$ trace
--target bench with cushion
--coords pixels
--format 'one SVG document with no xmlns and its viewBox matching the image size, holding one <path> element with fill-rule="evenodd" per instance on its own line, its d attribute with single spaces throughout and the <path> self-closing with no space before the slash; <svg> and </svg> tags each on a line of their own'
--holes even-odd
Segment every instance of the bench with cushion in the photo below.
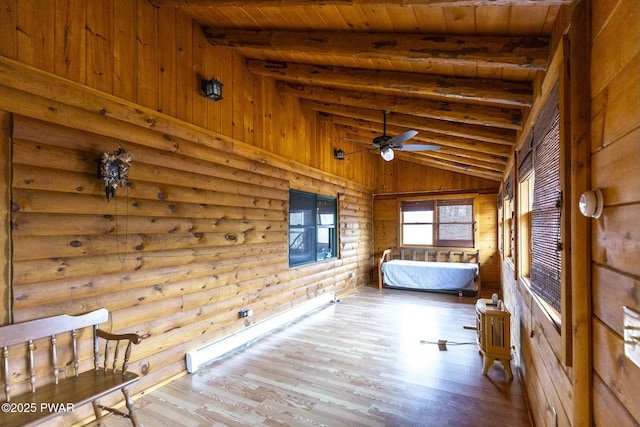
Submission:
<svg viewBox="0 0 640 427">
<path fill-rule="evenodd" d="M 71 410 L 91 401 L 97 420 L 111 413 L 129 418 L 134 426 L 138 426 L 135 410 L 127 388 L 140 377 L 127 371 L 132 345 L 142 342 L 138 334 L 112 334 L 97 328 L 99 324 L 108 320 L 109 312 L 103 308 L 92 312 L 76 316 L 62 315 L 13 324 L 0 327 L 0 348 L 2 352 L 2 369 L 5 396 L 0 413 L 0 426 L 22 426 L 34 423 L 40 423 L 63 412 Z M 85 369 L 82 373 L 81 364 L 78 354 L 78 332 L 87 327 L 93 327 L 93 369 Z M 127 412 L 101 405 L 98 399 L 120 389 L 124 396 Z M 26 385 L 27 390 L 20 390 L 18 395 L 12 394 L 13 388 Z M 39 345 L 48 347 L 44 358 L 38 350 Z M 60 364 L 59 355 L 67 354 L 65 363 Z M 47 375 L 41 375 L 40 369 L 47 369 Z"/>
</svg>

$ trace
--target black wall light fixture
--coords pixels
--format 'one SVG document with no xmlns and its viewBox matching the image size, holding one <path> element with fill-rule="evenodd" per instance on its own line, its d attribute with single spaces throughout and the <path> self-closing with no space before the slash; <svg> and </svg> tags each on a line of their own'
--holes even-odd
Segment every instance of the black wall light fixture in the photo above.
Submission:
<svg viewBox="0 0 640 427">
<path fill-rule="evenodd" d="M 223 99 L 222 94 L 222 88 L 223 84 L 218 80 L 214 77 L 210 78 L 212 79 L 206 80 L 202 79 L 201 84 L 201 88 L 206 98 L 214 101 L 218 101 Z"/>
</svg>

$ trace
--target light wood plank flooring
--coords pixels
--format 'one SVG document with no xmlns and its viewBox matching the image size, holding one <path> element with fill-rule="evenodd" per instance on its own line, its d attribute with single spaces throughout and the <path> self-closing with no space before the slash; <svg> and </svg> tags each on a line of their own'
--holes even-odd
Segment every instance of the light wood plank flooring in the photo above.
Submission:
<svg viewBox="0 0 640 427">
<path fill-rule="evenodd" d="M 146 427 L 167 426 L 450 426 L 530 426 L 523 390 L 517 375 L 509 382 L 502 366 L 496 361 L 485 377 L 482 373 L 482 360 L 475 343 L 475 331 L 464 329 L 463 325 L 475 325 L 474 305 L 476 298 L 397 290 L 380 290 L 368 287 L 257 341 L 245 349 L 209 365 L 195 374 L 182 377 L 136 400 L 140 420 Z M 112 418 L 105 420 L 105 426 L 127 425 L 126 421 Z M 437 340 L 448 340 L 445 351 L 438 349 Z"/>
</svg>

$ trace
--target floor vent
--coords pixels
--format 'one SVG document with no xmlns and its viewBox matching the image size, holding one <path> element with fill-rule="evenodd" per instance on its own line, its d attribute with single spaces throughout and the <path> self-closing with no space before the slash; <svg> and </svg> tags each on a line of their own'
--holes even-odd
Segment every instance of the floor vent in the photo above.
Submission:
<svg viewBox="0 0 640 427">
<path fill-rule="evenodd" d="M 296 319 L 333 301 L 335 298 L 334 292 L 327 292 L 315 298 L 263 321 L 259 322 L 231 335 L 190 351 L 186 353 L 186 358 L 187 370 L 190 374 L 196 372 L 202 365 L 218 359 L 235 350 L 272 331 Z"/>
</svg>

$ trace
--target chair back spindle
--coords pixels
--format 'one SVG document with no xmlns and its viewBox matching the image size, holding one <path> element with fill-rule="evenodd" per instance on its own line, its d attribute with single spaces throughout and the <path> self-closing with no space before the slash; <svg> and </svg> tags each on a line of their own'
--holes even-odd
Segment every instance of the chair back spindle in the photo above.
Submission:
<svg viewBox="0 0 640 427">
<path fill-rule="evenodd" d="M 142 340 L 137 334 L 125 334 L 117 336 L 101 330 L 97 330 L 96 337 L 105 340 L 103 360 L 102 366 L 105 372 L 110 371 L 114 373 L 118 372 L 127 373 L 129 362 L 132 349 L 132 344 L 137 344 Z M 124 358 L 120 360 L 121 352 L 121 342 L 127 341 L 127 345 L 124 351 Z M 100 358 L 101 354 L 96 354 L 96 361 Z"/>
<path fill-rule="evenodd" d="M 55 384 L 59 384 L 59 371 L 57 354 L 56 341 L 56 335 L 52 335 L 51 338 L 51 352 L 52 356 L 53 372 L 54 380 Z"/>
<path fill-rule="evenodd" d="M 115 349 L 113 354 L 114 358 L 113 359 L 112 370 L 114 375 L 117 369 L 118 358 L 120 343 L 120 341 L 116 341 L 116 344 Z"/>
<path fill-rule="evenodd" d="M 111 345 L 110 340 L 107 339 L 105 343 L 104 350 L 104 356 L 103 367 L 105 374 L 107 370 L 109 362 L 109 358 L 111 350 Z"/>
<path fill-rule="evenodd" d="M 4 386 L 5 398 L 7 402 L 10 402 L 10 394 L 11 390 L 9 372 L 9 363 L 8 359 L 9 353 L 8 347 L 4 346 L 3 349 L 3 362 L 4 370 L 5 384 Z"/>
<path fill-rule="evenodd" d="M 35 346 L 34 345 L 33 340 L 29 340 L 28 343 L 29 370 L 31 390 L 32 393 L 35 393 L 36 387 L 36 374 L 35 367 L 34 350 Z"/>
<path fill-rule="evenodd" d="M 72 342 L 73 354 L 74 366 L 75 376 L 77 377 L 79 374 L 79 369 L 80 365 L 78 356 L 77 345 L 77 333 L 76 329 L 71 330 Z"/>
<path fill-rule="evenodd" d="M 128 371 L 128 364 L 132 349 L 132 341 L 127 342 L 127 347 L 125 353 L 125 358 L 122 367 L 122 372 L 125 373 Z"/>
<path fill-rule="evenodd" d="M 94 368 L 96 372 L 99 370 L 100 358 L 99 356 L 100 352 L 99 345 L 99 341 L 97 338 L 98 329 L 97 325 L 94 325 L 93 329 L 94 337 L 93 345 L 94 357 Z"/>
</svg>

